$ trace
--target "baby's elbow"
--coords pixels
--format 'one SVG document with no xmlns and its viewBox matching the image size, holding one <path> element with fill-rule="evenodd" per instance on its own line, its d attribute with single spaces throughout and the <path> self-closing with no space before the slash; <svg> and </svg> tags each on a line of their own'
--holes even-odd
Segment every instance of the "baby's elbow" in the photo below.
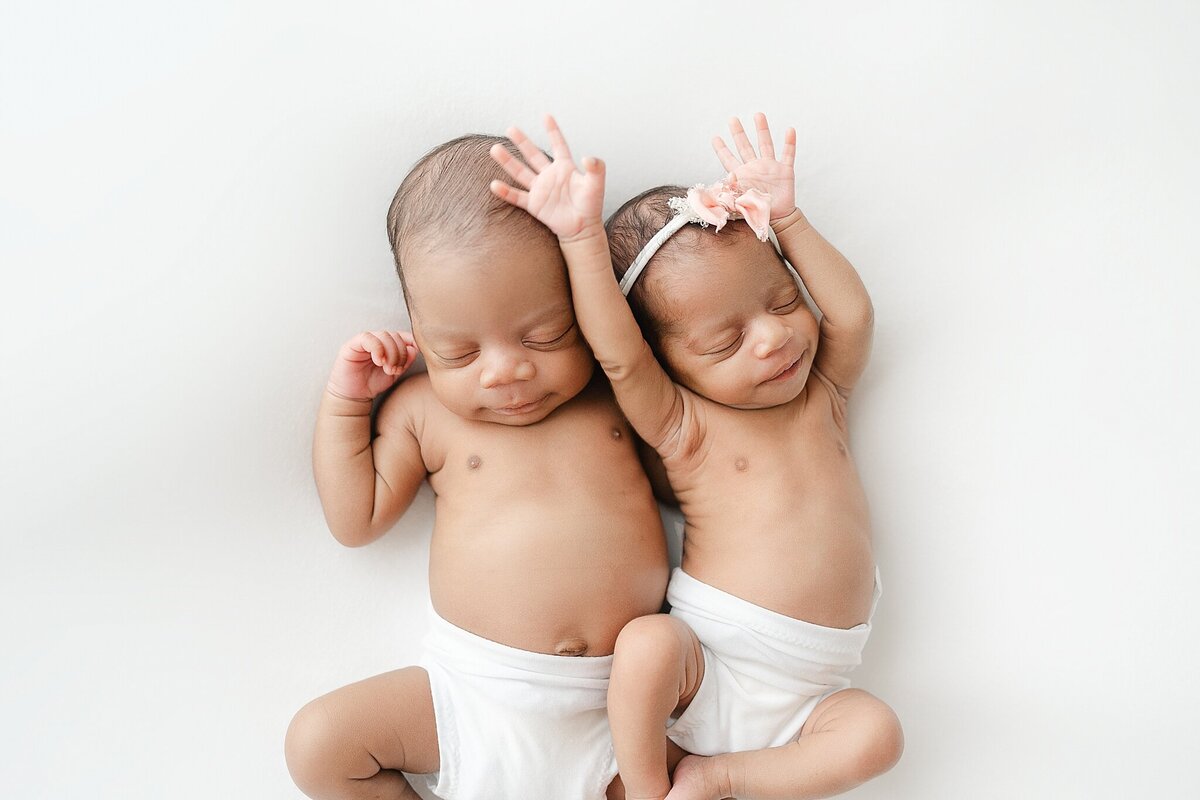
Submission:
<svg viewBox="0 0 1200 800">
<path fill-rule="evenodd" d="M 341 545 L 352 548 L 362 547 L 378 539 L 382 532 L 374 529 L 372 525 L 360 523 L 349 523 L 341 521 L 327 520 L 328 527 L 335 540 Z"/>
<path fill-rule="evenodd" d="M 868 296 L 864 297 L 862 302 L 849 316 L 847 323 L 857 330 L 868 332 L 873 330 L 875 317 L 873 305 Z"/>
<path fill-rule="evenodd" d="M 342 545 L 351 548 L 358 548 L 370 543 L 371 539 L 365 536 L 357 535 L 348 535 L 335 533 L 334 538 Z"/>
<path fill-rule="evenodd" d="M 841 340 L 845 340 L 852 337 L 856 339 L 870 338 L 873 334 L 874 322 L 874 309 L 868 299 L 865 303 L 838 309 L 836 316 L 826 315 L 821 322 L 822 333 Z"/>
</svg>

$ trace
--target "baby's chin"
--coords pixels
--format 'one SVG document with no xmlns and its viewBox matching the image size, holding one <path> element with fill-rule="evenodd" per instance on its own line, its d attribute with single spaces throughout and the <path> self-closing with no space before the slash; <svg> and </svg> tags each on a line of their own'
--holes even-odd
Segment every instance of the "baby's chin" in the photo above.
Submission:
<svg viewBox="0 0 1200 800">
<path fill-rule="evenodd" d="M 691 391 L 715 403 L 739 410 L 761 410 L 785 405 L 796 399 L 802 392 L 806 385 L 809 369 L 776 386 L 758 385 L 744 392 L 734 393 L 727 393 L 719 391 L 706 391 L 705 387 L 683 384 Z"/>
<path fill-rule="evenodd" d="M 482 410 L 473 418 L 479 421 L 492 423 L 512 427 L 526 427 L 539 423 L 549 417 L 557 407 L 541 413 L 516 416 L 499 414 L 486 409 Z"/>
</svg>

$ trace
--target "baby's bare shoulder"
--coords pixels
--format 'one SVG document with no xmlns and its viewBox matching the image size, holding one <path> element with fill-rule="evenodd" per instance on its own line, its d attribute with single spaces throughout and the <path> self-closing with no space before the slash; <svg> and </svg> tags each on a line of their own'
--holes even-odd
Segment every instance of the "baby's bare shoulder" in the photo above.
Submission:
<svg viewBox="0 0 1200 800">
<path fill-rule="evenodd" d="M 376 426 L 379 431 L 405 429 L 420 438 L 422 430 L 428 418 L 431 407 L 436 404 L 428 375 L 422 373 L 407 377 L 395 386 L 379 404 L 376 414 Z"/>
</svg>

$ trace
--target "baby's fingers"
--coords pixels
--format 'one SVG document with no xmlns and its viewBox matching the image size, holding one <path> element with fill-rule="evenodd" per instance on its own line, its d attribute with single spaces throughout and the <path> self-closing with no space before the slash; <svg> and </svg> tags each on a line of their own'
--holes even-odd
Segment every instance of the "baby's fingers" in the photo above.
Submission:
<svg viewBox="0 0 1200 800">
<path fill-rule="evenodd" d="M 525 164 L 515 157 L 501 144 L 497 143 L 489 151 L 491 156 L 505 172 L 522 186 L 528 188 L 537 177 L 536 173 Z"/>
<path fill-rule="evenodd" d="M 407 331 L 394 331 L 392 333 L 393 337 L 398 338 L 400 342 L 402 342 L 404 346 L 410 348 L 415 352 L 419 349 L 411 332 Z"/>
<path fill-rule="evenodd" d="M 535 172 L 540 172 L 552 162 L 519 128 L 512 127 L 507 130 L 508 137 L 518 148 L 525 159 Z"/>
<path fill-rule="evenodd" d="M 368 335 L 380 343 L 380 349 L 378 353 L 372 351 L 372 361 L 384 370 L 385 374 L 392 375 L 399 374 L 404 351 L 402 344 L 398 344 L 388 331 L 373 331 Z"/>
<path fill-rule="evenodd" d="M 399 365 L 400 371 L 406 370 L 412 365 L 418 351 L 415 342 L 409 333 L 398 331 L 387 331 L 388 335 L 396 345 L 399 353 Z"/>
<path fill-rule="evenodd" d="M 739 119 L 735 117 L 730 119 L 730 130 L 734 143 L 741 157 L 743 162 L 749 162 L 757 158 L 752 145 Z"/>
<path fill-rule="evenodd" d="M 605 163 L 591 156 L 584 156 L 580 165 L 583 169 L 583 184 L 589 192 L 595 192 L 599 194 L 599 199 L 595 202 L 600 206 L 604 205 L 604 187 Z"/>
<path fill-rule="evenodd" d="M 712 141 L 712 145 L 716 154 L 722 165 L 727 172 L 732 172 L 742 164 L 731 151 L 724 141 L 720 136 L 715 136 Z"/>
<path fill-rule="evenodd" d="M 374 334 L 369 332 L 364 332 L 356 336 L 344 345 L 340 354 L 342 358 L 354 362 L 362 362 L 370 360 L 378 364 L 378 359 L 382 358 L 384 352 L 382 344 Z"/>
<path fill-rule="evenodd" d="M 780 160 L 784 164 L 789 167 L 794 167 L 796 148 L 796 130 L 790 126 L 785 133 L 784 144 Z"/>
<path fill-rule="evenodd" d="M 760 157 L 774 160 L 775 156 L 772 139 L 767 121 L 765 115 L 761 112 L 755 114 L 755 126 L 757 135 L 759 152 Z"/>
<path fill-rule="evenodd" d="M 546 114 L 544 120 L 544 124 L 549 136 L 551 143 L 551 152 L 556 160 L 564 160 L 571 161 L 572 157 L 569 148 L 563 135 L 552 115 Z"/>
<path fill-rule="evenodd" d="M 492 180 L 489 185 L 489 189 L 499 198 L 515 206 L 528 211 L 529 193 L 511 186 L 499 180 Z"/>
</svg>

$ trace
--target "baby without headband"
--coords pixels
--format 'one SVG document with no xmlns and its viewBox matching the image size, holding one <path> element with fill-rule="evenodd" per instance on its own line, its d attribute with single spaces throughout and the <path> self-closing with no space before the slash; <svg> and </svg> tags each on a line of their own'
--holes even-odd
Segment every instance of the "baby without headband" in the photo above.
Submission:
<svg viewBox="0 0 1200 800">
<path fill-rule="evenodd" d="M 695 223 L 705 227 L 713 225 L 718 233 L 730 219 L 741 219 L 746 221 L 761 242 L 770 240 L 782 258 L 782 252 L 775 234 L 770 225 L 770 197 L 757 189 L 742 190 L 731 175 L 729 179 L 708 186 L 698 184 L 688 190 L 685 197 L 672 197 L 667 202 L 676 214 L 645 245 L 621 278 L 619 287 L 626 297 L 650 260 L 666 241 L 686 224 Z M 799 276 L 791 265 L 784 258 L 784 264 L 797 282 L 801 283 Z"/>
</svg>

